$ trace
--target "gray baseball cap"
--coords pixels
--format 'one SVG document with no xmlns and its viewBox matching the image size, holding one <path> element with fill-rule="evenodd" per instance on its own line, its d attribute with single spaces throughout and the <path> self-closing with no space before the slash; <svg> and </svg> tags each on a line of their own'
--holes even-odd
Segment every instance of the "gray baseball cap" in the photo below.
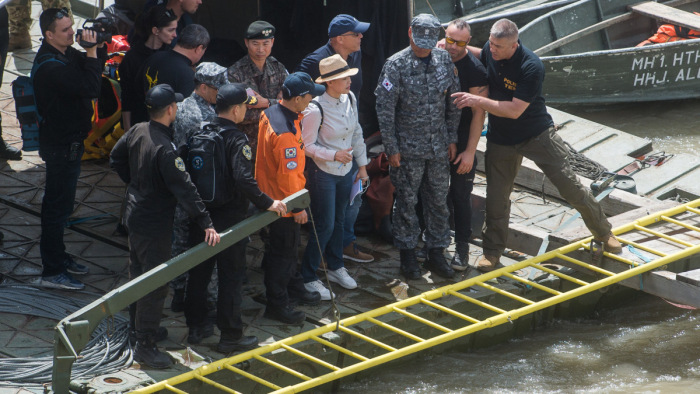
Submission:
<svg viewBox="0 0 700 394">
<path fill-rule="evenodd" d="M 435 48 L 438 40 L 441 27 L 438 18 L 430 14 L 420 14 L 412 19 L 411 24 L 412 38 L 414 43 L 419 47 L 425 49 L 430 49 Z"/>
<path fill-rule="evenodd" d="M 226 73 L 227 69 L 213 62 L 205 62 L 197 65 L 195 72 L 195 80 L 218 89 L 223 85 L 228 83 L 227 75 Z"/>
</svg>

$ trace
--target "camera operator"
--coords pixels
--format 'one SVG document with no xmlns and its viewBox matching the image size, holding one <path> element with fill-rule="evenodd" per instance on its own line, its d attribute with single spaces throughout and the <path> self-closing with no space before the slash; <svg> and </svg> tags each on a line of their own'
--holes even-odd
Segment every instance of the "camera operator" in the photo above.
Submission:
<svg viewBox="0 0 700 394">
<path fill-rule="evenodd" d="M 71 274 L 85 274 L 89 271 L 84 265 L 76 263 L 66 252 L 63 238 L 66 221 L 72 213 L 84 146 L 83 141 L 92 127 L 93 103 L 100 93 L 101 75 L 106 56 L 105 50 L 100 50 L 102 56 L 98 57 L 98 49 L 103 47 L 105 43 L 97 43 L 95 30 L 83 30 L 81 43 L 85 48 L 85 54 L 71 47 L 74 41 L 74 32 L 69 12 L 65 9 L 51 8 L 43 12 L 39 19 L 43 42 L 35 58 L 35 68 L 39 63 L 46 62 L 33 73 L 35 93 L 38 112 L 43 117 L 39 130 L 40 149 L 39 153 L 46 165 L 46 179 L 44 196 L 42 200 L 40 249 L 43 267 L 41 285 L 48 287 L 76 290 L 84 289 L 84 284 L 73 278 Z"/>
</svg>

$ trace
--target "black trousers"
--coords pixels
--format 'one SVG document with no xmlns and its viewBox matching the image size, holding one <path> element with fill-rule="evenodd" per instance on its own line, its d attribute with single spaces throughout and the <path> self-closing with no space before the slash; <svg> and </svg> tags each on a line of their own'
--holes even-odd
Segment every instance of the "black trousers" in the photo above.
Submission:
<svg viewBox="0 0 700 394">
<path fill-rule="evenodd" d="M 130 280 L 135 278 L 170 259 L 172 236 L 172 228 L 170 227 L 160 232 L 147 234 L 139 233 L 136 229 L 130 228 L 129 233 L 130 261 L 129 268 Z M 133 326 L 137 331 L 155 333 L 159 326 L 165 299 L 169 289 L 165 284 L 139 300 L 130 308 Z"/>
<path fill-rule="evenodd" d="M 208 311 L 206 305 L 208 294 L 207 288 L 210 281 L 214 266 L 216 264 L 218 275 L 217 324 L 223 338 L 232 339 L 239 339 L 243 333 L 243 323 L 241 317 L 241 304 L 242 300 L 241 289 L 246 267 L 246 257 L 245 253 L 246 241 L 242 240 L 195 267 L 189 270 L 185 294 L 185 316 L 188 327 L 194 327 L 204 324 L 207 318 Z M 217 232 L 222 232 L 245 218 L 243 214 L 232 214 L 230 209 L 207 207 Z M 189 245 L 195 245 L 204 241 L 204 231 L 194 223 L 189 229 Z"/>
<path fill-rule="evenodd" d="M 471 236 L 472 232 L 471 228 L 472 216 L 471 196 L 473 189 L 473 184 L 477 162 L 476 156 L 471 171 L 465 174 L 457 174 L 458 165 L 450 164 L 450 185 L 448 199 L 452 206 L 454 223 L 455 237 L 455 242 L 467 242 Z"/>
<path fill-rule="evenodd" d="M 276 308 L 288 307 L 290 295 L 295 298 L 305 292 L 304 283 L 298 268 L 298 247 L 300 243 L 300 225 L 294 222 L 292 217 L 283 217 L 269 225 L 269 238 L 267 242 L 262 264 L 268 306 Z"/>
</svg>

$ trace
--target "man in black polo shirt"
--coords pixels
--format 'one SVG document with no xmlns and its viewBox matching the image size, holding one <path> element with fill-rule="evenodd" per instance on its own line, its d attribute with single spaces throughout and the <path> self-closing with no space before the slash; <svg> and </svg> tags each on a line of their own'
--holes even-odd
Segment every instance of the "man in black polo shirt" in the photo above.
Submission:
<svg viewBox="0 0 700 394">
<path fill-rule="evenodd" d="M 193 65 L 199 62 L 205 52 L 210 41 L 210 37 L 206 29 L 200 25 L 193 24 L 184 28 L 174 49 L 157 52 L 150 56 L 139 73 L 142 80 L 144 93 L 155 86 L 161 84 L 168 84 L 177 92 L 188 98 L 194 90 L 195 84 Z M 144 103 L 132 109 L 132 124 L 149 120 Z"/>
<path fill-rule="evenodd" d="M 612 253 L 621 253 L 621 245 L 611 232 L 611 227 L 600 205 L 588 190 L 581 185 L 567 161 L 568 151 L 563 141 L 556 133 L 551 116 L 547 112 L 542 91 L 544 68 L 540 59 L 531 51 L 523 46 L 518 39 L 518 28 L 511 20 L 501 19 L 491 27 L 489 41 L 480 52 L 481 61 L 487 66 L 489 98 L 483 97 L 464 92 L 454 94 L 456 104 L 459 108 L 470 107 L 481 108 L 489 112 L 486 159 L 487 192 L 485 226 L 483 234 L 483 255 L 475 266 L 482 271 L 490 271 L 499 267 L 499 258 L 506 246 L 510 213 L 510 194 L 523 157 L 533 160 L 557 188 L 561 196 L 580 212 L 585 223 L 596 239 L 603 242 L 605 250 Z"/>
<path fill-rule="evenodd" d="M 469 269 L 469 239 L 471 235 L 471 220 L 472 216 L 471 197 L 476 166 L 476 159 L 475 155 L 485 118 L 485 111 L 480 107 L 463 108 L 458 129 L 457 155 L 450 165 L 450 187 L 448 197 L 453 207 L 455 238 L 455 252 L 451 265 L 454 270 L 464 271 Z M 476 57 L 467 50 L 467 45 L 471 38 L 471 32 L 469 24 L 464 19 L 458 19 L 449 23 L 445 34 L 444 45 L 457 69 L 461 91 L 485 97 L 488 95 L 487 76 L 485 67 Z"/>
</svg>

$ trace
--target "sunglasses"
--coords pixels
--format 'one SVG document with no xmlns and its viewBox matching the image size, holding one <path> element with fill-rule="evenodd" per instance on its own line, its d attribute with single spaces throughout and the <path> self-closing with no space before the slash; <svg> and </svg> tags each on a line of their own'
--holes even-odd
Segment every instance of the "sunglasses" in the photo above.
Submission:
<svg viewBox="0 0 700 394">
<path fill-rule="evenodd" d="M 65 17 L 69 17 L 70 13 L 70 12 L 66 7 L 62 7 L 64 8 L 59 9 L 51 19 L 52 21 L 59 20 Z"/>
<path fill-rule="evenodd" d="M 455 44 L 459 47 L 465 47 L 468 43 L 468 41 L 461 41 L 455 40 L 450 37 L 445 36 L 445 42 L 449 44 Z"/>
</svg>

